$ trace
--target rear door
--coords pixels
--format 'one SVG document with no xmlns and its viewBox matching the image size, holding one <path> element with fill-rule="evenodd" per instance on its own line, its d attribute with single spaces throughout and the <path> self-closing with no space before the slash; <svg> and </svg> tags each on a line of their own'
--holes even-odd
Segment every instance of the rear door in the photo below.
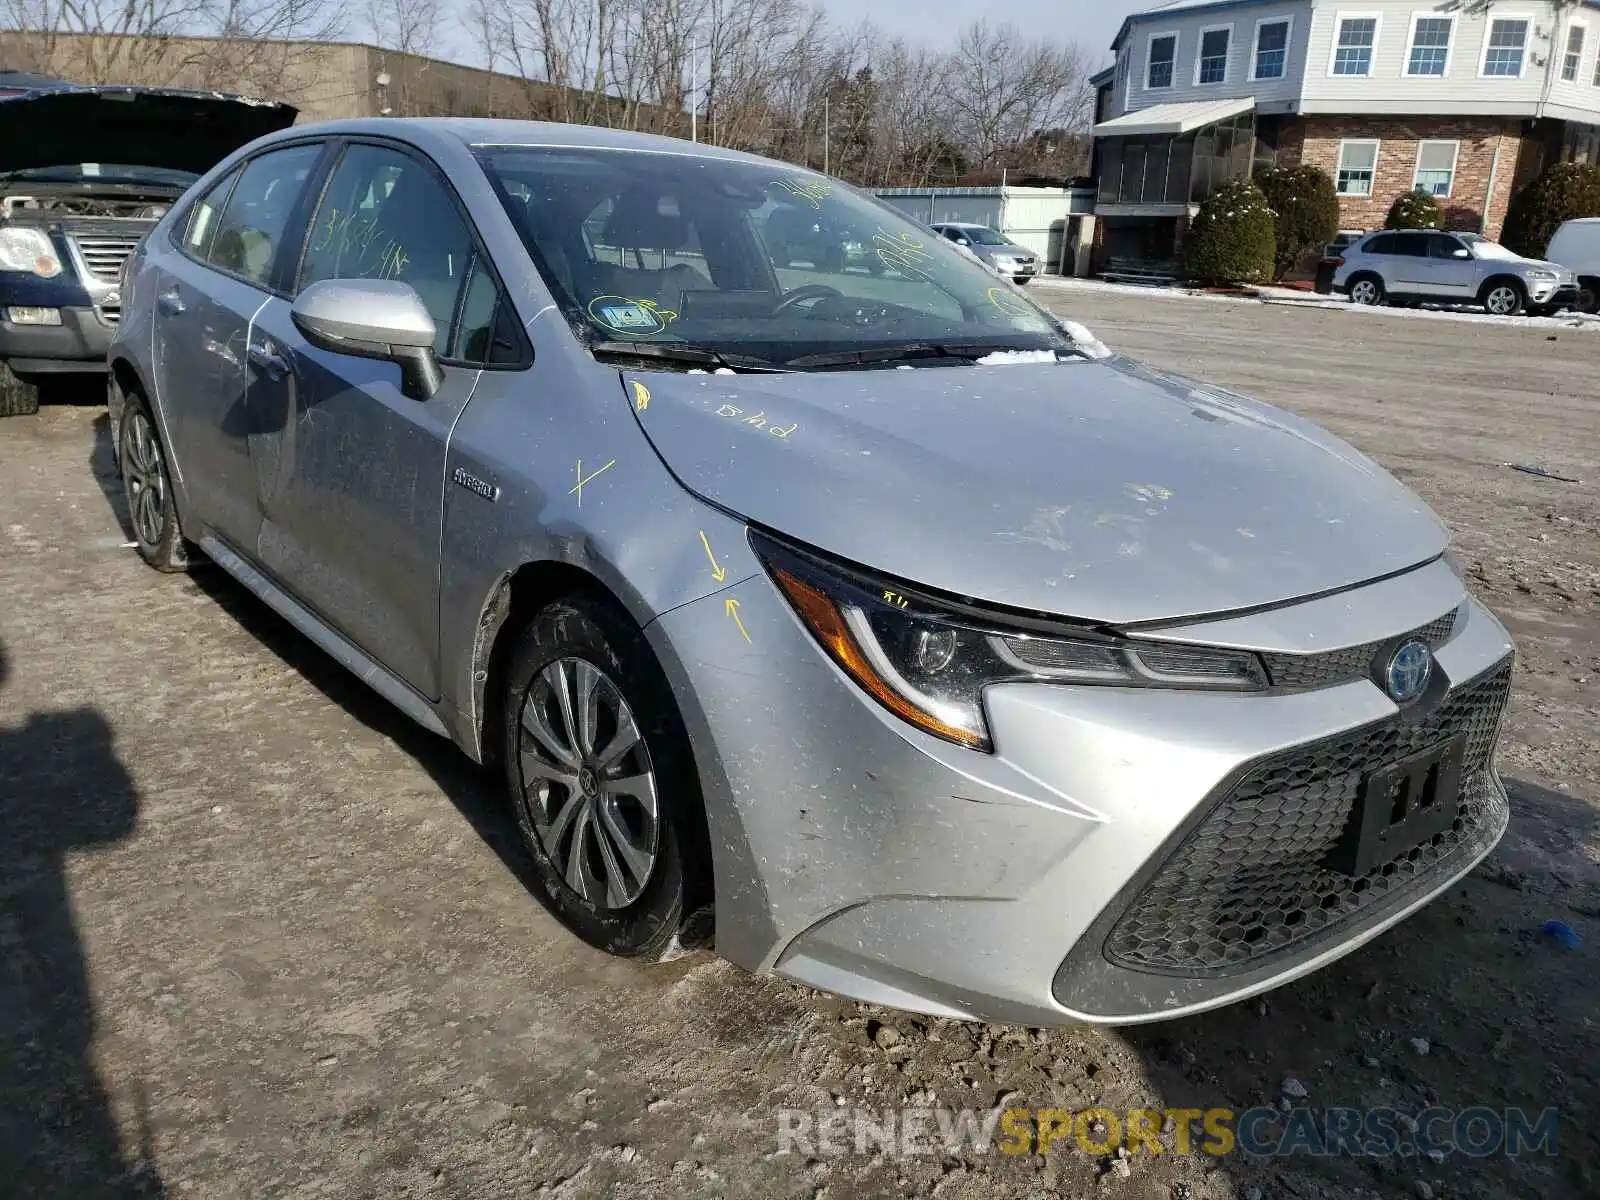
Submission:
<svg viewBox="0 0 1600 1200">
<path fill-rule="evenodd" d="M 292 322 L 290 297 L 272 297 L 255 318 L 251 353 L 274 364 L 280 378 L 271 407 L 272 436 L 256 447 L 265 487 L 259 554 L 266 568 L 321 617 L 427 698 L 438 697 L 438 578 L 446 448 L 452 425 L 470 397 L 482 364 L 523 345 L 513 317 L 454 191 L 429 160 L 391 142 L 350 141 L 331 171 L 308 232 L 295 290 L 322 279 L 392 278 L 412 285 L 435 320 L 444 385 L 430 400 L 420 402 L 402 394 L 400 368 L 393 363 L 329 352 L 309 344 Z"/>
<path fill-rule="evenodd" d="M 248 555 L 253 549 L 260 522 L 259 496 L 249 448 L 255 429 L 247 403 L 247 344 L 250 321 L 270 296 L 276 252 L 291 224 L 292 211 L 324 145 L 312 141 L 262 153 L 222 180 L 194 205 L 178 235 L 180 253 L 163 255 L 157 281 L 154 347 L 155 386 L 194 514 L 199 522 Z"/>
<path fill-rule="evenodd" d="M 1391 292 L 1419 295 L 1433 294 L 1434 282 L 1427 234 L 1418 232 L 1400 232 L 1393 235 L 1392 249 L 1388 260 L 1389 288 Z"/>
</svg>

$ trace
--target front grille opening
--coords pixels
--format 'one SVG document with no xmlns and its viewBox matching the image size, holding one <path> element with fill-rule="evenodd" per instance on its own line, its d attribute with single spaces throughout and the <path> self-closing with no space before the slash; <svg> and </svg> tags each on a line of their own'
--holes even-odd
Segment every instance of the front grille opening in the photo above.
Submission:
<svg viewBox="0 0 1600 1200">
<path fill-rule="evenodd" d="M 76 247 L 85 267 L 91 275 L 106 282 L 115 283 L 119 281 L 123 265 L 137 247 L 140 239 L 136 236 L 120 235 L 95 235 L 81 234 L 72 236 L 71 240 Z"/>
<path fill-rule="evenodd" d="M 1322 934 L 1482 850 L 1506 821 L 1507 799 L 1490 774 L 1494 741 L 1509 689 L 1510 663 L 1460 689 L 1424 719 L 1409 724 L 1397 719 L 1261 759 L 1226 793 L 1161 866 L 1114 925 L 1104 944 L 1105 957 L 1117 965 L 1159 973 L 1212 976 L 1245 970 L 1260 959 Z M 1333 870 L 1325 860 L 1345 831 L 1365 776 L 1458 735 L 1466 738 L 1455 818 L 1446 829 L 1356 878 Z"/>
<path fill-rule="evenodd" d="M 1265 664 L 1272 686 L 1286 690 L 1309 690 L 1367 678 L 1372 661 L 1388 639 L 1315 654 L 1264 653 L 1259 656 Z M 1456 609 L 1404 635 L 1404 640 L 1419 638 L 1436 650 L 1452 638 L 1460 609 Z"/>
</svg>

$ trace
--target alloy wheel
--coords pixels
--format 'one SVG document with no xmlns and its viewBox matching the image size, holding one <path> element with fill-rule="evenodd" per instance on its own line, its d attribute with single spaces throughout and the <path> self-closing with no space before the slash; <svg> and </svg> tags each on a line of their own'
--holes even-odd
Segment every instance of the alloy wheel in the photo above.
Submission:
<svg viewBox="0 0 1600 1200">
<path fill-rule="evenodd" d="M 1365 305 L 1372 305 L 1378 302 L 1378 292 L 1377 285 L 1370 280 L 1364 279 L 1357 282 L 1351 289 L 1351 298 L 1354 303 Z"/>
<path fill-rule="evenodd" d="M 642 894 L 655 866 L 659 840 L 657 784 L 653 765 L 633 713 L 615 683 L 598 667 L 584 658 L 563 657 L 547 665 L 534 678 L 524 696 L 518 732 L 522 803 L 543 849 L 570 888 L 589 903 L 608 910 L 626 907 Z"/>
<path fill-rule="evenodd" d="M 124 470 L 127 500 L 136 535 L 146 547 L 157 547 L 165 534 L 167 485 L 166 471 L 159 444 L 146 414 L 137 410 L 127 415 L 128 428 L 125 438 Z"/>
<path fill-rule="evenodd" d="M 1485 306 L 1490 313 L 1497 315 L 1510 315 L 1516 312 L 1519 306 L 1519 298 L 1514 288 L 1509 285 L 1498 285 L 1490 290 L 1485 299 Z"/>
</svg>

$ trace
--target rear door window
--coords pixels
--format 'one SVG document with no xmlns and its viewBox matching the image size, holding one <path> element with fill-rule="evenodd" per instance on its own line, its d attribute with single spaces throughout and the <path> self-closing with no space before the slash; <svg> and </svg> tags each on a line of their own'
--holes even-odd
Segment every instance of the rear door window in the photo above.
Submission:
<svg viewBox="0 0 1600 1200">
<path fill-rule="evenodd" d="M 308 143 L 268 152 L 251 160 L 240 175 L 203 256 L 211 266 L 266 287 L 297 200 L 323 148 L 321 143 Z"/>
<path fill-rule="evenodd" d="M 1396 253 L 1395 244 L 1396 235 L 1390 234 L 1381 234 L 1370 239 L 1363 248 L 1365 253 L 1379 255 L 1392 254 Z"/>
<path fill-rule="evenodd" d="M 1395 248 L 1390 252 L 1401 256 L 1412 257 L 1427 257 L 1429 253 L 1429 236 L 1421 233 L 1400 233 L 1395 235 Z"/>
<path fill-rule="evenodd" d="M 207 258 L 215 235 L 222 209 L 239 174 L 237 168 L 210 188 L 206 193 L 191 209 L 186 222 L 182 242 L 183 249 L 193 257 L 203 260 Z"/>
</svg>

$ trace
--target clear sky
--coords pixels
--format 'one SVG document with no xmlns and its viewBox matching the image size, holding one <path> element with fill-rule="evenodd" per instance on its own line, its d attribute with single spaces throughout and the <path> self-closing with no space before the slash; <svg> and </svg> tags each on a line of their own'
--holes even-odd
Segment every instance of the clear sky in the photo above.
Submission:
<svg viewBox="0 0 1600 1200">
<path fill-rule="evenodd" d="M 836 23 L 848 27 L 865 17 L 889 33 L 939 50 L 953 43 L 960 28 L 983 16 L 994 24 L 1012 24 L 1032 35 L 1081 43 L 1093 54 L 1095 69 L 1111 64 L 1110 43 L 1127 14 L 1154 6 L 1160 0 L 1057 0 L 1053 3 L 1036 0 L 990 0 L 974 3 L 969 0 L 878 0 L 863 6 L 858 0 L 819 0 Z"/>
</svg>

